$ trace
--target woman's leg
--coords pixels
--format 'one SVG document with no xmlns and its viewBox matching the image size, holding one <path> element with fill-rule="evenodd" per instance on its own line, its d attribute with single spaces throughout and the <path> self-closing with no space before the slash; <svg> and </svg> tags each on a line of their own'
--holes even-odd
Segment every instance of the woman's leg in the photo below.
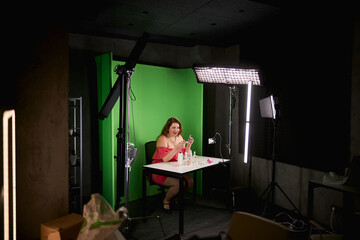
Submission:
<svg viewBox="0 0 360 240">
<path fill-rule="evenodd" d="M 170 205 L 169 205 L 172 198 L 176 196 L 179 192 L 179 180 L 175 178 L 167 177 L 163 184 L 165 186 L 170 188 L 168 190 L 163 201 L 165 210 L 166 209 L 170 209 Z"/>
<path fill-rule="evenodd" d="M 193 186 L 194 182 L 193 183 L 193 179 L 189 174 L 185 174 L 184 177 L 185 181 L 184 190 L 186 191 L 190 190 Z"/>
<path fill-rule="evenodd" d="M 179 180 L 175 178 L 167 177 L 163 184 L 165 186 L 170 188 L 168 190 L 163 201 L 165 210 L 166 209 L 170 209 L 170 205 L 169 204 L 172 198 L 174 198 L 179 192 Z M 184 190 L 187 191 L 193 187 L 193 179 L 189 174 L 185 174 L 184 177 Z"/>
</svg>

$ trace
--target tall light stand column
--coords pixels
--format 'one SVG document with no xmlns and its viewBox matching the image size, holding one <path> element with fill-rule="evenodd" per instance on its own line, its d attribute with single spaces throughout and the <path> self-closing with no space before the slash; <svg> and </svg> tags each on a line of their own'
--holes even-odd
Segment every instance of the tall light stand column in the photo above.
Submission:
<svg viewBox="0 0 360 240">
<path fill-rule="evenodd" d="M 229 119 L 228 140 L 228 144 L 226 145 L 228 149 L 229 155 L 230 160 L 231 158 L 231 154 L 232 136 L 232 117 L 233 99 L 233 91 L 235 91 L 235 86 L 230 86 L 229 89 Z"/>
<path fill-rule="evenodd" d="M 126 145 L 125 158 L 126 178 L 126 185 L 125 204 L 125 205 L 128 210 L 129 194 L 130 172 L 131 165 L 132 161 L 131 161 L 129 153 L 131 144 L 129 141 L 129 97 L 130 83 L 131 75 L 133 74 L 134 70 L 128 70 L 126 73 L 126 105 L 127 103 L 126 110 L 126 141 L 125 139 Z M 134 144 L 131 145 L 134 146 Z M 135 160 L 134 158 L 133 161 Z"/>
<path fill-rule="evenodd" d="M 229 158 L 231 161 L 231 155 L 232 137 L 232 117 L 233 103 L 234 105 L 233 98 L 233 91 L 235 91 L 235 86 L 229 86 L 229 117 L 228 140 L 227 149 L 228 147 Z M 235 208 L 235 193 L 233 187 L 232 189 L 231 180 L 231 171 L 230 166 L 227 166 L 228 170 L 227 178 L 229 178 L 225 181 L 229 184 L 228 193 L 229 196 L 232 201 L 232 206 L 231 210 L 232 212 Z"/>
<path fill-rule="evenodd" d="M 125 197 L 125 205 L 127 210 L 129 211 L 129 194 L 130 178 L 131 165 L 136 159 L 137 153 L 137 149 L 134 143 L 129 142 L 129 97 L 131 86 L 131 76 L 134 72 L 134 69 L 128 70 L 123 74 L 125 79 L 122 79 L 125 81 L 126 89 L 126 127 L 125 132 L 126 136 L 125 143 L 125 164 L 126 174 L 125 178 L 126 182 Z M 124 224 L 124 231 L 122 232 L 127 238 L 125 239 L 131 239 L 131 237 L 128 233 L 130 224 L 130 222 L 138 220 L 143 220 L 152 218 L 156 218 L 159 222 L 162 231 L 165 237 L 166 235 L 159 215 L 155 215 L 148 216 L 142 217 L 138 217 L 132 218 L 128 211 L 128 216 Z"/>
</svg>

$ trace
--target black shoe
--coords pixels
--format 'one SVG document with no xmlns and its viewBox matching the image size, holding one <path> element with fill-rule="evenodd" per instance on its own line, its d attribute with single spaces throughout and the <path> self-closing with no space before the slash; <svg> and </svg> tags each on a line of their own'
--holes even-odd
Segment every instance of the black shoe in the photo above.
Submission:
<svg viewBox="0 0 360 240">
<path fill-rule="evenodd" d="M 172 211 L 170 203 L 163 203 L 162 208 L 163 209 L 165 213 L 170 214 L 172 213 Z M 164 207 L 165 205 L 169 206 L 169 209 L 168 209 Z"/>
<path fill-rule="evenodd" d="M 175 199 L 171 201 L 171 209 L 175 210 L 179 210 L 179 202 Z"/>
</svg>

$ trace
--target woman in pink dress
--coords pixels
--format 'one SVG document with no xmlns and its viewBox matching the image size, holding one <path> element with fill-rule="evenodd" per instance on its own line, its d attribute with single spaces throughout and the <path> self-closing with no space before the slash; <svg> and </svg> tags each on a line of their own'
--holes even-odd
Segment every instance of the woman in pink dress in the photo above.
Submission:
<svg viewBox="0 0 360 240">
<path fill-rule="evenodd" d="M 189 155 L 190 153 L 191 146 L 194 140 L 189 135 L 189 140 L 185 141 L 181 135 L 183 130 L 181 123 L 177 118 L 171 116 L 167 121 L 161 132 L 161 133 L 157 140 L 157 146 L 156 150 L 154 154 L 152 163 L 166 162 L 177 161 L 178 152 L 183 152 L 184 156 L 186 151 Z M 163 208 L 167 213 L 171 213 L 171 209 L 170 204 L 171 200 L 179 193 L 179 179 L 164 176 L 160 175 L 152 174 L 152 178 L 155 183 L 165 186 L 169 188 L 167 192 L 163 201 Z M 190 189 L 193 185 L 193 180 L 190 175 L 186 174 L 184 177 L 184 190 L 186 191 Z"/>
</svg>

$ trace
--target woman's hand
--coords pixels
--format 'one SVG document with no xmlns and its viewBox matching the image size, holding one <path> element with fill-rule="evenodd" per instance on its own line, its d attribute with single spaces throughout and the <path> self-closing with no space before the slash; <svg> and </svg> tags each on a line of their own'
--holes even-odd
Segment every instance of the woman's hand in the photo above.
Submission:
<svg viewBox="0 0 360 240">
<path fill-rule="evenodd" d="M 185 147 L 186 143 L 185 140 L 183 140 L 181 141 L 173 147 L 176 148 L 174 149 L 178 150 Z"/>
<path fill-rule="evenodd" d="M 186 143 L 183 139 L 182 141 L 181 141 L 175 145 L 174 144 L 174 148 L 161 159 L 165 162 L 166 162 L 170 161 L 180 149 L 184 148 Z M 158 144 L 158 147 L 162 145 Z"/>
<path fill-rule="evenodd" d="M 186 141 L 187 145 L 186 143 L 186 149 L 187 151 L 190 150 L 192 143 L 193 145 L 194 140 L 191 136 L 190 134 L 187 143 Z"/>
</svg>

